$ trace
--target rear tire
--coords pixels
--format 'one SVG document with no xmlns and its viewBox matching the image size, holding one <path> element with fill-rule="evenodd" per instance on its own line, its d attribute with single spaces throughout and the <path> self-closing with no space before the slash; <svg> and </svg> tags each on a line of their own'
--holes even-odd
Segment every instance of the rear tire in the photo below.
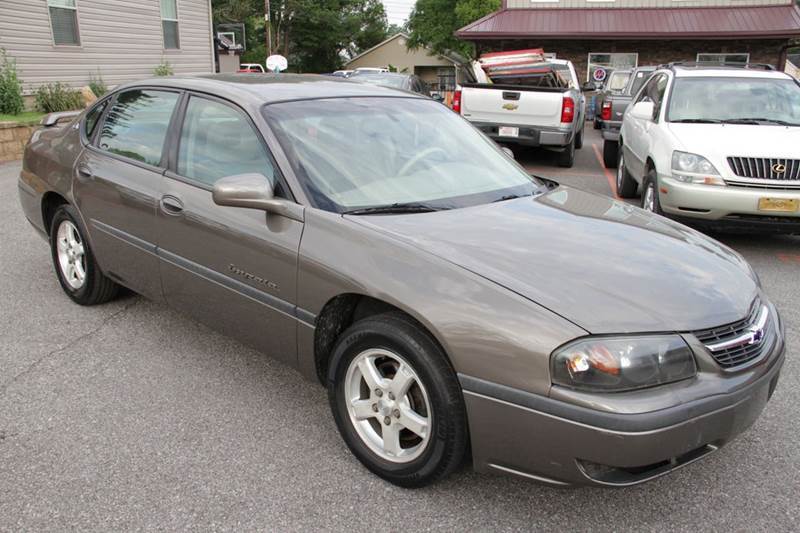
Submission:
<svg viewBox="0 0 800 533">
<path fill-rule="evenodd" d="M 342 334 L 334 347 L 328 378 L 328 396 L 334 418 L 345 443 L 366 468 L 391 483 L 408 488 L 421 487 L 435 482 L 451 473 L 462 463 L 468 444 L 466 413 L 462 392 L 455 373 L 438 345 L 426 331 L 405 315 L 392 312 L 359 320 Z"/>
<path fill-rule="evenodd" d="M 104 275 L 100 270 L 86 236 L 86 232 L 80 222 L 80 218 L 73 207 L 65 204 L 59 207 L 54 214 L 50 229 L 51 253 L 56 273 L 63 290 L 72 300 L 80 305 L 87 306 L 103 304 L 113 299 L 118 294 L 120 286 Z"/>
<path fill-rule="evenodd" d="M 603 148 L 603 160 L 605 167 L 609 169 L 617 167 L 619 155 L 619 146 L 618 142 L 605 140 Z"/>
<path fill-rule="evenodd" d="M 558 166 L 565 168 L 570 168 L 574 166 L 576 143 L 576 139 L 572 139 L 574 140 L 559 154 L 558 159 Z"/>
<path fill-rule="evenodd" d="M 629 174 L 625 165 L 624 156 L 624 151 L 621 144 L 618 150 L 617 174 L 616 179 L 617 195 L 622 198 L 632 198 L 636 195 L 637 186 L 636 182 Z"/>
<path fill-rule="evenodd" d="M 581 128 L 581 130 L 576 134 L 575 143 L 575 148 L 580 150 L 583 146 L 584 142 L 584 129 L 586 128 Z"/>
</svg>

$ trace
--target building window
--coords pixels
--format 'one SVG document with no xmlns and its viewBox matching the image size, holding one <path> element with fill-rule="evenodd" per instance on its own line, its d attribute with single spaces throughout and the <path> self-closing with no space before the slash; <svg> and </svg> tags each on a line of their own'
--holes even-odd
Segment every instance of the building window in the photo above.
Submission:
<svg viewBox="0 0 800 533">
<path fill-rule="evenodd" d="M 697 62 L 704 62 L 724 64 L 745 64 L 749 62 L 750 53 L 697 53 Z"/>
<path fill-rule="evenodd" d="M 77 10 L 76 0 L 48 0 L 48 6 L 54 45 L 80 45 L 80 40 L 78 27 Z"/>
<path fill-rule="evenodd" d="M 587 81 L 593 81 L 602 82 L 607 78 L 598 79 L 599 75 L 593 77 L 593 73 L 599 69 L 603 70 L 606 76 L 615 70 L 624 69 L 630 69 L 638 66 L 638 53 L 590 53 L 588 56 Z"/>
<path fill-rule="evenodd" d="M 177 0 L 161 0 L 161 14 L 163 33 L 164 49 L 180 49 L 179 30 Z"/>
</svg>

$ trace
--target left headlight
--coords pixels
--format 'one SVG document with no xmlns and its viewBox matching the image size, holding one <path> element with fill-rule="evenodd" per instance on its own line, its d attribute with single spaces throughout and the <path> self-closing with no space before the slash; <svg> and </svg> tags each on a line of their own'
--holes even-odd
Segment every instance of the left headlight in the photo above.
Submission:
<svg viewBox="0 0 800 533">
<path fill-rule="evenodd" d="M 672 174 L 674 179 L 687 183 L 725 186 L 726 184 L 713 164 L 704 157 L 697 154 L 689 153 L 675 150 L 673 153 L 672 160 Z"/>
<path fill-rule="evenodd" d="M 696 373 L 695 358 L 685 341 L 679 335 L 655 335 L 630 337 L 589 337 L 569 344 L 555 351 L 551 358 L 552 380 L 554 384 L 587 391 L 619 392 L 660 385 L 693 377 Z"/>
</svg>

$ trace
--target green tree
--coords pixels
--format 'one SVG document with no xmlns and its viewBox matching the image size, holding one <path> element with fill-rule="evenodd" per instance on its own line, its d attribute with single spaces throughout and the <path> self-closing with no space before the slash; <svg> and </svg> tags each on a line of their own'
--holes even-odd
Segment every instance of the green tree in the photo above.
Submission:
<svg viewBox="0 0 800 533">
<path fill-rule="evenodd" d="M 500 0 L 417 0 L 415 7 L 409 19 L 408 26 L 410 37 L 409 46 L 414 47 L 427 46 L 436 52 L 442 54 L 452 51 L 457 52 L 468 57 L 473 57 L 475 52 L 473 45 L 458 39 L 454 34 L 457 30 L 500 8 Z"/>
<path fill-rule="evenodd" d="M 279 53 L 289 58 L 290 70 L 304 72 L 325 72 L 340 68 L 347 56 L 352 56 L 379 43 L 386 38 L 388 25 L 384 8 L 381 0 L 270 0 L 271 46 L 273 53 Z M 266 27 L 263 14 L 264 0 L 214 0 L 214 22 L 243 22 L 246 26 L 248 50 L 243 58 L 244 62 L 256 62 L 263 63 L 266 55 Z"/>
</svg>

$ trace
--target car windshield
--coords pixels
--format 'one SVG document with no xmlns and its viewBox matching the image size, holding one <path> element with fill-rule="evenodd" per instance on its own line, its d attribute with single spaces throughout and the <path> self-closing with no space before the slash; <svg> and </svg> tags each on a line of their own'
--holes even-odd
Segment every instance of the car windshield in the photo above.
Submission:
<svg viewBox="0 0 800 533">
<path fill-rule="evenodd" d="M 800 125 L 800 85 L 791 79 L 771 78 L 748 78 L 689 77 L 676 79 L 670 101 L 667 120 L 672 122 L 689 121 L 729 122 L 750 121 L 757 123 L 767 123 Z"/>
<path fill-rule="evenodd" d="M 265 106 L 264 113 L 271 127 L 276 134 L 307 194 L 317 207 L 340 213 L 363 209 L 411 206 L 431 210 L 464 207 L 528 195 L 542 188 L 541 184 L 510 159 L 493 143 L 456 114 L 440 104 L 428 99 L 360 97 L 326 99 L 280 103 Z"/>
<path fill-rule="evenodd" d="M 401 75 L 392 74 L 370 73 L 360 73 L 356 72 L 349 78 L 354 81 L 393 88 L 404 88 L 406 77 Z"/>
</svg>

